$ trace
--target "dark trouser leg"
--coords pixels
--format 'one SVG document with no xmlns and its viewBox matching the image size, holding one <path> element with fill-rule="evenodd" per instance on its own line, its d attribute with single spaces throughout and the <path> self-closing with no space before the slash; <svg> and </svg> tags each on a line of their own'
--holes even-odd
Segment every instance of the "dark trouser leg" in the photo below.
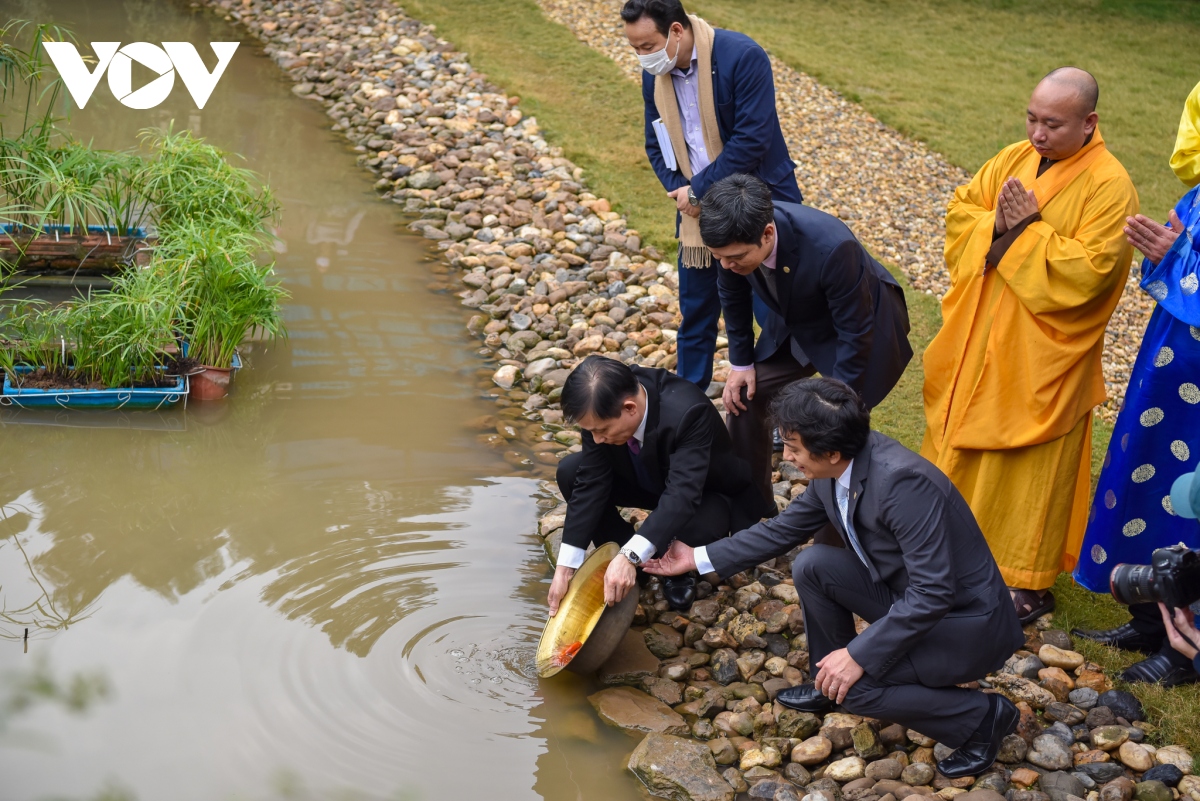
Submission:
<svg viewBox="0 0 1200 801">
<path fill-rule="evenodd" d="M 735 455 L 745 458 L 750 465 L 752 478 L 765 502 L 773 507 L 774 503 L 770 480 L 772 453 L 771 430 L 768 413 L 769 403 L 782 388 L 793 381 L 813 375 L 816 370 L 811 366 L 801 366 L 790 353 L 789 347 L 785 345 L 769 359 L 755 364 L 756 380 L 756 391 L 754 399 L 748 400 L 743 389 L 741 401 L 748 407 L 736 415 L 730 410 L 727 416 L 727 426 L 731 436 Z"/>
<path fill-rule="evenodd" d="M 1156 604 L 1136 604 L 1128 606 L 1132 618 L 1130 623 L 1138 632 L 1148 637 L 1161 638 L 1162 644 L 1160 653 L 1166 656 L 1174 666 L 1187 670 L 1193 670 L 1193 661 L 1172 648 L 1168 639 L 1159 608 Z"/>
<path fill-rule="evenodd" d="M 813 667 L 831 652 L 845 647 L 857 636 L 853 620 L 854 613 L 872 623 L 887 614 L 895 598 L 887 586 L 872 581 L 866 568 L 852 550 L 814 544 L 802 553 L 793 564 L 793 577 L 803 610 L 811 663 Z M 922 685 L 908 657 L 904 656 L 882 678 L 866 674 L 849 690 L 843 705 L 855 714 L 892 721 L 925 734 L 951 747 L 957 747 L 966 741 L 982 722 L 988 710 L 988 701 L 981 692 L 952 687 L 936 688 Z"/>
<path fill-rule="evenodd" d="M 591 537 L 591 542 L 597 546 L 607 542 L 616 542 L 623 545 L 634 533 L 633 525 L 620 516 L 618 507 L 651 508 L 656 504 L 656 498 L 635 486 L 628 485 L 617 476 L 614 476 L 614 484 L 610 499 L 610 504 L 606 506 Z M 569 505 L 573 493 L 575 477 L 582 459 L 582 453 L 575 453 L 566 457 L 559 462 L 556 473 L 556 479 L 561 493 Z"/>
<path fill-rule="evenodd" d="M 730 502 L 725 496 L 715 493 L 708 493 L 703 496 L 701 503 L 693 517 L 681 530 L 677 538 L 686 545 L 696 547 L 710 544 L 730 534 L 731 528 Z M 659 555 L 664 552 L 668 544 L 664 544 Z"/>
<path fill-rule="evenodd" d="M 677 360 L 676 373 L 706 391 L 711 382 L 714 356 L 721 307 L 717 287 L 717 271 L 722 268 L 714 261 L 709 268 L 686 268 L 679 264 L 679 300 L 682 318 L 676 341 L 677 347 Z"/>
<path fill-rule="evenodd" d="M 624 545 L 634 533 L 633 525 L 620 516 L 619 507 L 653 510 L 657 505 L 658 497 L 615 475 L 609 504 L 604 510 L 591 541 L 597 545 L 612 541 Z M 709 544 L 728 535 L 731 530 L 731 505 L 729 499 L 719 493 L 706 493 L 695 513 L 679 534 L 678 539 L 691 547 Z M 556 477 L 560 491 L 569 505 L 573 491 L 575 476 L 582 458 L 581 452 L 568 456 L 559 462 Z"/>
</svg>

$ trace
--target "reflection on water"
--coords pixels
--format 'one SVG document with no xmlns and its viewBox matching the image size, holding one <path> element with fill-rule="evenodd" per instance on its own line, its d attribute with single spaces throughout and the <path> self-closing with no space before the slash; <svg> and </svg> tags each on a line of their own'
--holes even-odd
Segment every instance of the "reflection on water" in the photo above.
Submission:
<svg viewBox="0 0 1200 801">
<path fill-rule="evenodd" d="M 539 685 L 531 657 L 542 624 L 548 571 L 534 532 L 536 485 L 481 445 L 463 423 L 495 409 L 480 397 L 476 362 L 456 299 L 430 294 L 428 256 L 393 204 L 381 203 L 318 107 L 295 97 L 275 67 L 244 41 L 203 112 L 180 86 L 158 110 L 125 110 L 102 84 L 71 125 L 101 147 L 127 147 L 139 128 L 174 121 L 247 158 L 247 165 L 265 174 L 283 203 L 276 266 L 293 297 L 286 310 L 291 339 L 278 346 L 251 345 L 229 402 L 166 412 L 97 414 L 3 410 L 0 419 L 0 675 L 9 676 L 45 656 L 60 675 L 101 673 L 111 682 L 112 696 L 80 718 L 53 704 L 31 708 L 20 723 L 37 738 L 0 738 L 4 799 L 86 798 L 109 786 L 139 799 L 381 798 L 440 797 L 615 799 L 639 797 L 621 766 L 635 741 L 596 723 L 577 679 Z M 66 23 L 86 41 L 179 40 L 200 44 L 240 38 L 216 18 L 166 0 L 0 2 L 0 15 Z"/>
</svg>

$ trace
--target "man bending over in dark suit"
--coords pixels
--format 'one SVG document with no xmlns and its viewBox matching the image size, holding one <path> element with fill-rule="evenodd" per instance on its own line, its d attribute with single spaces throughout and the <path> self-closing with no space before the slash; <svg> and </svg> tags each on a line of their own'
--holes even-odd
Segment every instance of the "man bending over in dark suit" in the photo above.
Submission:
<svg viewBox="0 0 1200 801">
<path fill-rule="evenodd" d="M 667 576 L 697 570 L 727 577 L 790 551 L 832 522 L 845 546 L 814 544 L 802 551 L 793 563 L 793 578 L 802 606 L 815 682 L 784 689 L 776 698 L 787 707 L 820 714 L 841 703 L 852 713 L 900 723 L 957 750 L 936 765 L 947 778 L 977 775 L 992 765 L 1004 737 L 1015 729 L 1020 713 L 1006 697 L 955 687 L 998 669 L 1025 640 L 1003 579 L 969 507 L 948 478 L 924 458 L 870 428 L 869 410 L 856 392 L 836 378 L 809 378 L 789 384 L 774 399 L 770 412 L 786 438 L 784 457 L 812 479 L 808 489 L 778 516 L 702 548 L 676 541 L 663 557 L 647 562 L 645 572 Z M 855 634 L 854 613 L 871 623 L 862 634 Z"/>
<path fill-rule="evenodd" d="M 557 472 L 558 485 L 568 505 L 561 547 L 547 602 L 553 616 L 589 543 L 617 542 L 623 546 L 605 576 L 605 599 L 610 605 L 619 602 L 634 585 L 637 566 L 678 539 L 692 546 L 707 544 L 760 520 L 765 510 L 744 461 L 733 455 L 729 436 L 714 405 L 696 385 L 665 370 L 632 367 L 602 356 L 589 356 L 575 368 L 564 384 L 561 400 L 564 417 L 581 426 L 583 450 L 560 461 Z M 663 580 L 664 596 L 674 609 L 686 609 L 696 597 L 693 574 Z M 653 510 L 638 532 L 618 513 L 618 506 Z"/>
<path fill-rule="evenodd" d="M 907 338 L 909 323 L 904 293 L 894 278 L 863 247 L 845 224 L 831 215 L 800 204 L 772 200 L 771 190 L 754 175 L 735 174 L 714 183 L 701 202 L 700 229 L 704 241 L 721 263 L 718 285 L 726 322 L 731 370 L 723 397 L 736 454 L 746 458 L 761 492 L 769 499 L 772 445 L 766 412 L 773 396 L 789 382 L 818 373 L 844 381 L 861 395 L 870 409 L 879 404 L 896 384 L 913 354 Z M 751 304 L 757 295 L 774 314 L 759 317 L 763 330 L 755 343 Z"/>
</svg>

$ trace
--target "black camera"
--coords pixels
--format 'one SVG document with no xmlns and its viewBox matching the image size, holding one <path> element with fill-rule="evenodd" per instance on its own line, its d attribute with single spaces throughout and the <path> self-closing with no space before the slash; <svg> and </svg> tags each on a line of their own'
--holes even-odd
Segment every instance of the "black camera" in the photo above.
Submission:
<svg viewBox="0 0 1200 801">
<path fill-rule="evenodd" d="M 1155 550 L 1149 565 L 1118 564 L 1113 570 L 1110 577 L 1110 590 L 1116 600 L 1125 605 L 1161 602 L 1171 608 L 1185 608 L 1200 599 L 1200 553 L 1181 544 Z"/>
</svg>

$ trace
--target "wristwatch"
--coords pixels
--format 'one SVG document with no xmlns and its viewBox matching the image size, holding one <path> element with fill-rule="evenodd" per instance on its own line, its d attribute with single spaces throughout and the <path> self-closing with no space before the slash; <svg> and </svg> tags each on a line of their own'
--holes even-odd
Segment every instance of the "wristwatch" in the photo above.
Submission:
<svg viewBox="0 0 1200 801">
<path fill-rule="evenodd" d="M 688 199 L 689 203 L 693 206 L 700 206 L 700 200 L 695 194 L 690 185 L 689 184 L 688 191 Z"/>
<path fill-rule="evenodd" d="M 631 548 L 627 547 L 620 548 L 619 555 L 625 556 L 628 561 L 636 567 L 641 565 L 642 561 L 639 555 Z"/>
</svg>

